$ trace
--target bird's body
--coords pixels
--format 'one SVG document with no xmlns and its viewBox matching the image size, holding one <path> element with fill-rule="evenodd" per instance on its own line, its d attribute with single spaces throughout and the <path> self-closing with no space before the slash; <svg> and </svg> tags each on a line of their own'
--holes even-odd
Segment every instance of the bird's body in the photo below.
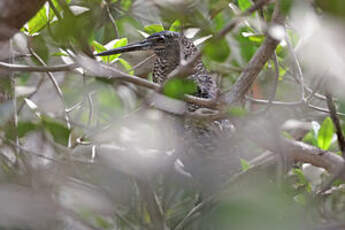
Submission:
<svg viewBox="0 0 345 230">
<path fill-rule="evenodd" d="M 217 159 L 214 154 L 219 147 L 218 144 L 224 136 L 224 130 L 229 130 L 230 125 L 227 120 L 211 121 L 200 120 L 193 118 L 187 116 L 184 120 L 184 132 L 183 139 L 185 143 L 185 154 L 181 154 L 183 159 L 181 159 L 187 169 L 197 180 L 202 190 L 215 190 L 204 187 L 212 187 L 215 180 L 213 175 L 219 167 L 218 163 L 224 163 L 222 159 Z M 149 49 L 153 50 L 156 55 L 153 68 L 153 80 L 155 83 L 162 84 L 167 80 L 169 75 L 181 62 L 189 59 L 197 52 L 197 48 L 192 41 L 187 38 L 181 33 L 169 31 L 163 31 L 158 33 L 154 33 L 143 41 L 129 46 L 108 51 L 101 53 L 101 55 L 107 55 L 138 50 Z M 202 98 L 212 99 L 216 98 L 219 90 L 215 78 L 207 71 L 200 58 L 199 58 L 192 67 L 191 73 L 188 79 L 193 80 L 197 86 L 197 91 L 194 96 Z M 201 107 L 198 105 L 189 103 L 187 108 L 190 113 L 195 111 Z M 220 177 L 218 173 L 216 177 Z"/>
</svg>

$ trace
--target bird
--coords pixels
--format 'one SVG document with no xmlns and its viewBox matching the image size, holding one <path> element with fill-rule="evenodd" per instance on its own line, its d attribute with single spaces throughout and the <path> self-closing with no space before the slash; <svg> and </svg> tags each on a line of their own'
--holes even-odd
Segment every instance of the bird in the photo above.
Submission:
<svg viewBox="0 0 345 230">
<path fill-rule="evenodd" d="M 187 170 L 198 182 L 200 189 L 210 195 L 217 185 L 220 177 L 219 173 L 215 173 L 219 167 L 219 163 L 224 164 L 224 159 L 219 158 L 215 157 L 213 153 L 217 151 L 220 140 L 225 137 L 224 133 L 232 129 L 232 125 L 227 119 L 207 121 L 196 119 L 188 116 L 183 120 L 184 131 L 183 138 L 185 141 L 185 154 L 181 154 L 182 162 Z M 161 85 L 167 81 L 170 73 L 178 67 L 182 61 L 186 61 L 198 52 L 198 48 L 194 45 L 192 40 L 189 39 L 181 33 L 173 31 L 163 31 L 154 33 L 143 40 L 126 46 L 113 49 L 95 54 L 98 56 L 104 56 L 128 52 L 147 50 L 152 50 L 156 57 L 154 61 L 152 72 L 152 81 Z M 187 79 L 192 80 L 197 85 L 197 90 L 194 94 L 196 97 L 208 99 L 216 99 L 219 93 L 220 89 L 217 83 L 216 77 L 208 72 L 200 58 L 198 58 L 191 67 L 192 69 Z M 187 112 L 192 113 L 203 107 L 192 103 L 187 103 Z"/>
<path fill-rule="evenodd" d="M 142 41 L 125 46 L 98 53 L 95 55 L 100 56 L 105 56 L 122 53 L 144 50 L 152 50 L 156 55 L 156 59 L 153 66 L 153 82 L 160 84 L 162 84 L 167 80 L 168 76 L 180 63 L 181 59 L 186 60 L 194 55 L 198 50 L 197 48 L 190 39 L 178 32 L 170 31 L 161 31 L 153 34 Z M 200 58 L 199 58 L 192 67 L 194 69 L 188 78 L 193 80 L 197 83 L 198 91 L 195 96 L 199 97 L 212 99 L 216 97 L 219 88 L 217 86 L 216 79 L 210 75 L 207 71 Z"/>
</svg>

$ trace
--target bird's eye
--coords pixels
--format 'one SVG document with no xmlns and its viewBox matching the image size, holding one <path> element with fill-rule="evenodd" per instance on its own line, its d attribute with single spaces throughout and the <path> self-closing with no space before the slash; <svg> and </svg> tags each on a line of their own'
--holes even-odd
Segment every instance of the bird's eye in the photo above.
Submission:
<svg viewBox="0 0 345 230">
<path fill-rule="evenodd" d="M 165 42 L 165 41 L 164 37 L 157 37 L 157 42 L 161 42 L 161 43 Z"/>
</svg>

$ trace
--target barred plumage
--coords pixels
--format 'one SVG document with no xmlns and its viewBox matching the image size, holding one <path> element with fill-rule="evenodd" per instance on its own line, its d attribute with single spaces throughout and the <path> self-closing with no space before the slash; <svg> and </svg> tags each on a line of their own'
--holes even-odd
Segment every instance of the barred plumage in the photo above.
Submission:
<svg viewBox="0 0 345 230">
<path fill-rule="evenodd" d="M 187 171 L 189 171 L 198 182 L 201 189 L 207 193 L 214 191 L 218 181 L 224 173 L 224 168 L 228 167 L 228 164 L 221 155 L 229 152 L 219 151 L 219 145 L 226 136 L 225 134 L 231 129 L 231 125 L 228 120 L 210 121 L 198 120 L 187 116 L 184 120 L 184 134 L 183 139 L 185 143 L 185 154 L 181 154 L 181 159 L 185 166 Z M 156 55 L 156 59 L 153 68 L 153 81 L 159 84 L 164 83 L 167 79 L 169 74 L 179 65 L 182 60 L 186 60 L 191 57 L 197 52 L 197 48 L 193 42 L 178 32 L 166 31 L 153 34 L 141 42 L 124 47 L 101 53 L 101 55 L 106 55 L 130 51 L 145 49 L 152 49 Z M 202 98 L 216 98 L 219 90 L 215 77 L 208 73 L 200 58 L 199 58 L 192 67 L 192 74 L 187 78 L 192 80 L 196 83 L 198 90 L 194 95 Z M 201 107 L 199 105 L 188 103 L 188 112 L 194 112 Z M 217 172 L 218 168 L 220 172 Z"/>
</svg>

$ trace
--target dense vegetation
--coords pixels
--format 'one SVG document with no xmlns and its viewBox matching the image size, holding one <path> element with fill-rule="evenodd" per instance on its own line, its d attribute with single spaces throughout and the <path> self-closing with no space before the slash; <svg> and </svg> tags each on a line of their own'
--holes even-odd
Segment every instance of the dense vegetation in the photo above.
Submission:
<svg viewBox="0 0 345 230">
<path fill-rule="evenodd" d="M 345 229 L 344 182 L 345 178 L 344 97 L 344 33 L 345 4 L 343 0 L 324 1 L 312 0 L 118 0 L 0 0 L 0 181 L 0 229 L 236 229 Z M 165 30 L 180 32 L 193 41 L 200 51 L 199 55 L 210 73 L 218 79 L 220 89 L 219 96 L 213 100 L 202 99 L 191 96 L 196 88 L 195 82 L 185 80 L 194 58 L 182 61 L 171 79 L 161 86 L 152 82 L 152 68 L 155 55 L 152 51 L 118 54 L 96 58 L 94 54 L 142 40 L 154 33 Z M 231 125 L 231 134 L 223 135 L 222 147 L 202 157 L 219 158 L 227 167 L 219 168 L 211 163 L 199 165 L 208 174 L 196 175 L 184 168 L 184 135 L 181 131 L 181 119 L 207 120 L 226 119 Z M 180 109 L 190 102 L 200 105 L 201 109 L 192 114 Z M 208 193 L 204 194 L 203 187 L 209 187 Z"/>
</svg>

